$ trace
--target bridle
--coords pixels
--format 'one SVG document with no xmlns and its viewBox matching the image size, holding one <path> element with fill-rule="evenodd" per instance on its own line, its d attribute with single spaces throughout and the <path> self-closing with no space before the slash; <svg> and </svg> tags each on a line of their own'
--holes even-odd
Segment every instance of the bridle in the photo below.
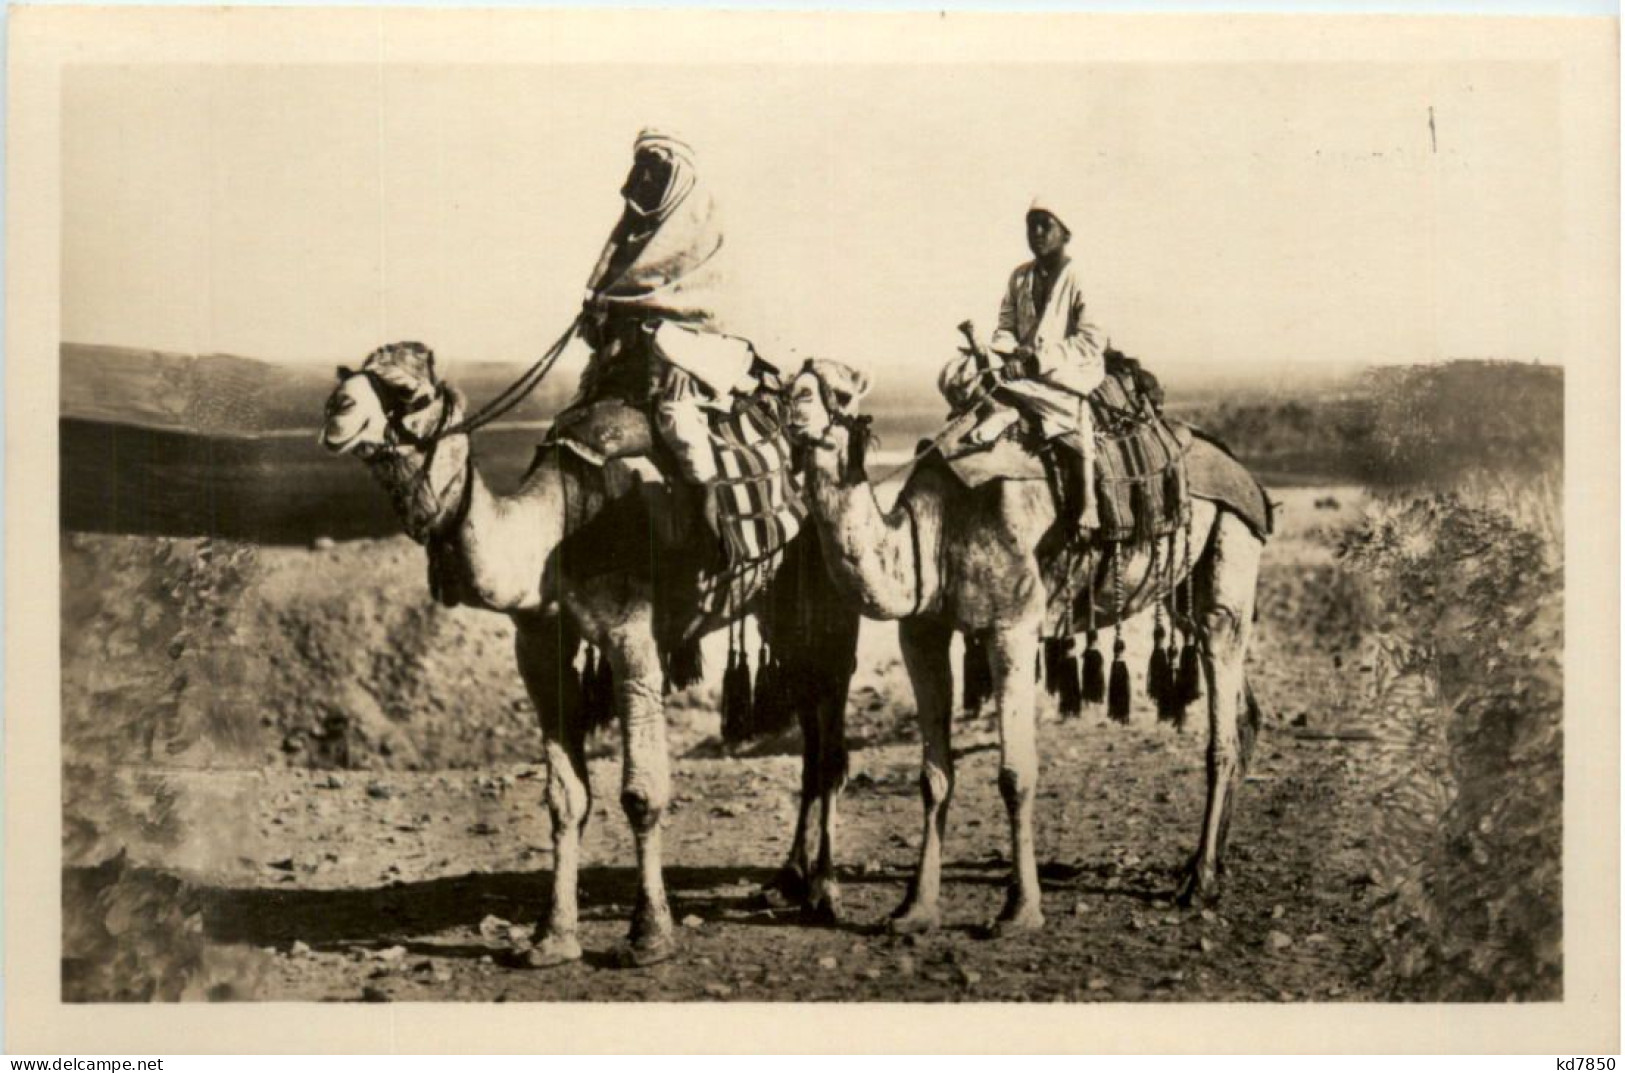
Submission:
<svg viewBox="0 0 1625 1073">
<path fill-rule="evenodd" d="M 434 465 L 439 445 L 450 434 L 460 430 L 452 427 L 453 399 L 442 384 L 436 383 L 434 392 L 393 404 L 389 401 L 401 393 L 373 370 L 365 368 L 341 377 L 340 386 L 357 377 L 365 378 L 382 406 L 386 423 L 383 443 L 364 462 L 376 473 L 391 496 L 408 534 L 420 545 L 460 525 L 467 512 L 471 485 L 472 453 L 466 455 L 464 464 L 446 487 L 438 490 L 433 485 Z M 434 428 L 422 435 L 411 430 L 405 418 L 425 410 L 438 401 L 442 406 Z M 408 456 L 408 449 L 422 455 L 422 461 L 414 466 Z M 449 518 L 446 513 L 447 503 L 455 499 L 455 508 Z"/>
</svg>

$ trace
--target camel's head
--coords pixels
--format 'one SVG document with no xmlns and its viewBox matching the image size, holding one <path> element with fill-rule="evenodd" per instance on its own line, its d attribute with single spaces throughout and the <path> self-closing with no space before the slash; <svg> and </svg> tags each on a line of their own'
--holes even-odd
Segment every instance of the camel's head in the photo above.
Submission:
<svg viewBox="0 0 1625 1073">
<path fill-rule="evenodd" d="M 325 423 L 318 440 L 331 452 L 353 453 L 366 460 L 399 444 L 421 442 L 442 423 L 446 404 L 445 392 L 435 373 L 433 351 L 417 342 L 402 342 L 384 346 L 370 353 L 358 371 L 339 366 L 338 384 L 325 405 Z"/>
<path fill-rule="evenodd" d="M 861 472 L 861 454 L 869 439 L 868 418 L 858 415 L 858 403 L 870 388 L 867 375 L 841 363 L 827 359 L 813 358 L 806 361 L 801 370 L 790 382 L 785 392 L 786 428 L 794 444 L 807 451 L 809 460 L 815 461 L 824 456 L 846 464 L 849 471 Z"/>
</svg>

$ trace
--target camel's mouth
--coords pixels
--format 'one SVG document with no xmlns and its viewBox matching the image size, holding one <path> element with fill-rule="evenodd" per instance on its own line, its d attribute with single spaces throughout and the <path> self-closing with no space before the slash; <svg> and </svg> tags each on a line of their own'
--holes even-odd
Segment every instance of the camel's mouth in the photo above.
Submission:
<svg viewBox="0 0 1625 1073">
<path fill-rule="evenodd" d="M 344 454 L 356 449 L 363 434 L 367 432 L 371 423 L 370 418 L 364 422 L 350 435 L 341 439 L 335 437 L 331 428 L 324 429 L 321 439 L 323 446 L 332 453 L 339 454 Z"/>
</svg>

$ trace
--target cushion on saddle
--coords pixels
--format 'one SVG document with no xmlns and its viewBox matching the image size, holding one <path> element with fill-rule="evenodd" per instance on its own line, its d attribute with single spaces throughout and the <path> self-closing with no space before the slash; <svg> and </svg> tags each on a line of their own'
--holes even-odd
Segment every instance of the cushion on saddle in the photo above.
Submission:
<svg viewBox="0 0 1625 1073">
<path fill-rule="evenodd" d="M 588 404 L 574 407 L 560 413 L 546 436 L 546 441 L 564 444 L 588 461 L 600 466 L 612 459 L 652 454 L 654 446 L 654 432 L 648 417 L 643 411 L 618 398 L 603 398 Z"/>
</svg>

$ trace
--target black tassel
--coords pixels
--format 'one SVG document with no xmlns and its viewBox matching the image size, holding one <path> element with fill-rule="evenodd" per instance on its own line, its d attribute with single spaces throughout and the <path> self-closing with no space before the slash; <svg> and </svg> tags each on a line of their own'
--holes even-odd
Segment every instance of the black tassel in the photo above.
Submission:
<svg viewBox="0 0 1625 1073">
<path fill-rule="evenodd" d="M 748 738 L 748 723 L 750 716 L 750 670 L 747 655 L 742 647 L 737 653 L 734 672 L 734 684 L 731 703 L 732 707 L 728 721 L 731 728 L 730 741 L 741 742 Z"/>
<path fill-rule="evenodd" d="M 1188 637 L 1179 657 L 1177 680 L 1175 692 L 1176 698 L 1181 707 L 1190 704 L 1202 696 L 1201 669 L 1195 644 Z"/>
<path fill-rule="evenodd" d="M 1098 633 L 1091 630 L 1087 635 L 1086 650 L 1083 657 L 1081 683 L 1083 702 L 1090 704 L 1101 704 L 1106 698 L 1106 684 L 1104 658 L 1098 644 Z"/>
<path fill-rule="evenodd" d="M 1059 638 L 1045 638 L 1042 644 L 1042 654 L 1043 674 L 1041 680 L 1047 693 L 1052 696 L 1058 696 L 1061 690 L 1059 672 L 1062 659 L 1062 650 L 1063 640 Z"/>
<path fill-rule="evenodd" d="M 688 688 L 702 681 L 704 677 L 703 655 L 698 638 L 690 638 L 679 645 L 676 649 L 669 653 L 667 667 L 667 681 L 672 689 L 679 690 Z"/>
<path fill-rule="evenodd" d="M 1148 667 L 1146 679 L 1148 695 L 1154 700 L 1159 700 L 1172 690 L 1171 670 L 1165 646 L 1166 631 L 1159 622 L 1154 629 L 1154 645 Z"/>
<path fill-rule="evenodd" d="M 764 647 L 759 656 L 759 664 L 753 697 L 752 714 L 752 732 L 757 736 L 775 734 L 785 729 L 790 722 L 792 709 L 785 688 L 785 668 L 776 651 L 770 655 Z"/>
<path fill-rule="evenodd" d="M 1165 688 L 1157 698 L 1158 721 L 1175 723 L 1176 729 L 1183 729 L 1185 717 L 1185 707 L 1180 698 L 1180 689 L 1177 672 L 1179 651 L 1176 645 L 1176 636 L 1170 633 L 1164 653 L 1165 676 Z"/>
<path fill-rule="evenodd" d="M 1059 707 L 1062 717 L 1075 717 L 1081 714 L 1084 699 L 1080 678 L 1079 662 L 1075 652 L 1075 643 L 1070 636 L 1062 640 L 1060 648 L 1061 653 L 1056 672 Z"/>
<path fill-rule="evenodd" d="M 740 678 L 743 666 L 741 655 L 738 650 L 730 648 L 727 668 L 724 675 L 721 703 L 722 731 L 723 740 L 728 743 L 736 743 L 744 740 L 744 721 L 748 716 L 748 708 L 741 710 L 741 685 Z"/>
<path fill-rule="evenodd" d="M 1129 721 L 1131 706 L 1131 688 L 1126 664 L 1122 657 L 1126 646 L 1120 639 L 1114 645 L 1114 657 L 1110 675 L 1108 705 L 1108 717 L 1114 721 L 1124 723 Z"/>
</svg>

